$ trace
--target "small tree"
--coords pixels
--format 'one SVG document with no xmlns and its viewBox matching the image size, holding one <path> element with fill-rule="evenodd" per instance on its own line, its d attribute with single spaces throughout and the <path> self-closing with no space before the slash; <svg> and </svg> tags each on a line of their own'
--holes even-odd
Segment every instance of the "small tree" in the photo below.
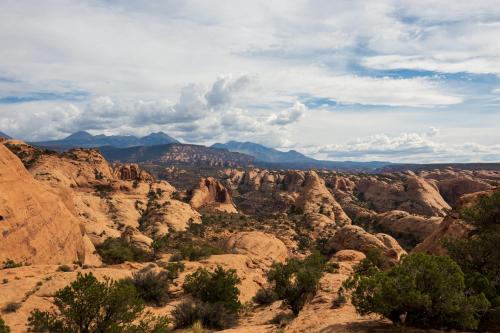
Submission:
<svg viewBox="0 0 500 333">
<path fill-rule="evenodd" d="M 232 269 L 224 270 L 222 266 L 217 266 L 215 270 L 211 272 L 203 268 L 200 268 L 192 274 L 187 276 L 183 285 L 184 290 L 203 302 L 212 303 L 212 304 L 219 303 L 223 304 L 226 309 L 236 312 L 241 306 L 241 304 L 238 297 L 240 292 L 237 286 L 241 281 L 237 275 L 236 270 Z"/>
<path fill-rule="evenodd" d="M 103 261 L 107 264 L 118 264 L 122 263 L 126 261 L 135 261 L 140 262 L 147 261 L 152 258 L 147 252 L 129 243 L 125 240 L 121 238 L 108 238 L 100 245 L 96 248 Z"/>
<path fill-rule="evenodd" d="M 325 265 L 325 259 L 320 253 L 314 253 L 304 260 L 293 259 L 289 260 L 284 264 L 278 263 L 274 263 L 271 269 L 268 273 L 268 279 L 273 285 L 275 291 L 279 299 L 284 299 L 287 304 L 296 316 L 303 307 L 316 293 L 319 281 L 322 276 Z"/>
<path fill-rule="evenodd" d="M 401 318 L 405 316 L 405 322 L 413 326 L 429 328 L 441 328 L 476 329 L 478 325 L 480 316 L 488 309 L 489 304 L 484 295 L 470 296 L 466 295 L 464 276 L 458 265 L 448 257 L 432 256 L 424 254 L 412 254 L 402 259 L 401 263 L 388 271 L 380 271 L 367 275 L 356 274 L 344 283 L 345 288 L 352 291 L 352 303 L 360 314 L 378 313 L 396 323 L 401 322 Z"/>
<path fill-rule="evenodd" d="M 460 266 L 466 277 L 466 284 L 468 293 L 478 295 L 483 293 L 487 297 L 491 304 L 491 308 L 482 319 L 481 328 L 482 331 L 500 331 L 500 253 L 499 249 L 500 239 L 500 190 L 488 196 L 480 196 L 475 204 L 461 211 L 461 218 L 467 222 L 472 228 L 472 235 L 464 239 L 456 240 L 452 240 L 448 239 L 444 240 L 444 244 L 447 249 L 449 254 Z"/>
<path fill-rule="evenodd" d="M 161 333 L 168 332 L 167 327 L 168 322 L 165 317 L 155 317 L 144 311 L 144 306 L 134 287 L 128 283 L 121 281 L 117 282 L 107 279 L 103 282 L 99 282 L 91 273 L 83 275 L 79 273 L 77 279 L 68 286 L 56 292 L 54 302 L 57 310 L 50 312 L 46 311 L 34 310 L 28 320 L 28 331 L 38 333 L 64 333 L 68 332 L 85 333 L 99 333 L 103 332 L 116 333 L 120 332 L 133 333 Z"/>
<path fill-rule="evenodd" d="M 10 333 L 10 329 L 9 326 L 7 326 L 2 318 L 0 316 L 0 333 Z"/>
<path fill-rule="evenodd" d="M 126 281 L 132 284 L 135 288 L 139 297 L 147 303 L 156 306 L 162 306 L 166 304 L 170 297 L 169 287 L 171 282 L 171 277 L 168 271 L 155 272 L 153 269 L 148 271 L 139 271 L 134 273 L 132 279 L 127 279 Z"/>
</svg>

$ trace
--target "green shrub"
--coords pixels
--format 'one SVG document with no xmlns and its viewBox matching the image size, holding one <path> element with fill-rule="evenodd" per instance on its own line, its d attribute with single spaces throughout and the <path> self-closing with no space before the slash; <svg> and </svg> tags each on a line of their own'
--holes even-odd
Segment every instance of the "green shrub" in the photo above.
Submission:
<svg viewBox="0 0 500 333">
<path fill-rule="evenodd" d="M 270 304 L 278 300 L 278 296 L 275 291 L 271 288 L 265 288 L 258 290 L 254 297 L 253 296 L 253 301 L 258 304 L 263 305 Z"/>
<path fill-rule="evenodd" d="M 240 293 L 237 286 L 241 281 L 234 269 L 224 270 L 221 266 L 217 266 L 215 270 L 211 272 L 203 268 L 200 268 L 192 274 L 187 276 L 183 285 L 184 290 L 203 302 L 214 304 L 219 303 L 230 311 L 237 312 L 241 306 L 238 297 Z"/>
<path fill-rule="evenodd" d="M 57 309 L 53 312 L 33 310 L 28 320 L 28 332 L 44 333 L 63 332 L 90 333 L 106 332 L 151 333 L 161 333 L 168 332 L 167 326 L 168 322 L 165 317 L 155 317 L 144 311 L 144 306 L 134 287 L 128 283 L 122 281 L 116 282 L 108 279 L 104 282 L 99 282 L 91 273 L 83 275 L 78 273 L 77 279 L 68 286 L 56 292 L 54 302 Z"/>
<path fill-rule="evenodd" d="M 23 266 L 23 263 L 21 262 L 15 262 L 14 260 L 10 259 L 6 259 L 3 263 L 3 269 L 7 269 L 21 267 Z"/>
<path fill-rule="evenodd" d="M 169 279 L 172 281 L 179 277 L 179 273 L 184 271 L 185 267 L 184 263 L 180 262 L 170 262 L 168 263 L 167 263 L 165 268 Z"/>
<path fill-rule="evenodd" d="M 17 311 L 22 305 L 21 303 L 15 302 L 8 302 L 3 309 L 4 312 L 8 313 L 12 313 Z"/>
<path fill-rule="evenodd" d="M 148 304 L 156 306 L 162 306 L 166 304 L 170 298 L 169 288 L 171 281 L 170 274 L 166 271 L 157 272 L 153 270 L 146 271 L 139 271 L 134 273 L 133 278 L 125 280 L 133 284 L 139 297 Z"/>
<path fill-rule="evenodd" d="M 126 261 L 132 261 L 141 262 L 150 260 L 151 258 L 150 254 L 143 250 L 129 243 L 125 240 L 121 238 L 107 238 L 102 244 L 97 246 L 97 251 L 101 257 L 104 263 L 109 264 L 118 264 L 122 263 Z"/>
<path fill-rule="evenodd" d="M 413 254 L 403 258 L 400 264 L 387 271 L 379 271 L 369 275 L 356 274 L 344 283 L 344 287 L 352 291 L 352 303 L 360 314 L 378 313 L 396 323 L 401 322 L 401 318 L 405 315 L 405 322 L 413 326 L 428 328 L 476 329 L 478 325 L 480 316 L 488 309 L 489 304 L 484 295 L 470 296 L 466 295 L 464 275 L 457 264 L 448 257 L 442 257 L 423 254 Z"/>
<path fill-rule="evenodd" d="M 196 301 L 197 302 L 189 301 L 185 301 L 176 306 L 172 312 L 176 328 L 182 328 L 189 327 L 199 321 L 205 327 L 218 330 L 225 329 L 234 326 L 237 321 L 237 313 L 227 308 L 221 303 L 211 303 Z"/>
<path fill-rule="evenodd" d="M 11 332 L 9 326 L 7 326 L 2 318 L 0 316 L 0 333 L 9 333 Z"/>
<path fill-rule="evenodd" d="M 366 257 L 359 263 L 353 268 L 356 274 L 364 275 L 366 276 L 371 275 L 381 270 L 385 271 L 386 270 L 390 269 L 393 265 L 385 255 L 383 255 L 381 251 L 376 249 L 372 249 L 367 252 Z"/>
<path fill-rule="evenodd" d="M 195 245 L 191 244 L 181 249 L 181 255 L 184 260 L 195 261 L 207 258 L 213 255 L 225 253 L 221 249 L 208 245 L 203 244 L 201 245 Z"/>
<path fill-rule="evenodd" d="M 492 304 L 492 308 L 487 312 L 482 320 L 481 327 L 488 327 L 483 331 L 500 331 L 500 320 L 494 317 L 500 313 L 500 253 L 498 245 L 500 242 L 500 192 L 497 191 L 490 196 L 480 196 L 475 204 L 461 211 L 461 218 L 465 220 L 472 228 L 472 236 L 459 240 L 453 240 L 445 239 L 443 242 L 451 258 L 457 262 L 466 276 L 466 287 L 469 293 L 475 295 L 484 294 Z"/>
<path fill-rule="evenodd" d="M 274 263 L 271 269 L 268 273 L 268 279 L 273 285 L 276 293 L 279 299 L 283 299 L 295 315 L 297 315 L 306 303 L 316 294 L 317 286 L 325 268 L 325 259 L 318 251 L 303 260 L 295 259 L 290 259 L 284 264 L 278 263 Z"/>
</svg>

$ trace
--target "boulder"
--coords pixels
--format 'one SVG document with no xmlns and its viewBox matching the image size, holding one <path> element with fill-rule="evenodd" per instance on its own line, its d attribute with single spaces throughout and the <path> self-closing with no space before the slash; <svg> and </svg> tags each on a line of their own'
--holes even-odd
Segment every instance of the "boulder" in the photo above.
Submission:
<svg viewBox="0 0 500 333">
<path fill-rule="evenodd" d="M 270 265 L 274 262 L 284 262 L 288 255 L 288 250 L 284 243 L 273 235 L 257 231 L 252 231 L 248 232 L 240 232 L 233 235 L 229 238 L 226 244 L 226 248 L 228 252 L 236 254 L 242 254 L 246 255 L 256 262 L 266 265 Z"/>
</svg>

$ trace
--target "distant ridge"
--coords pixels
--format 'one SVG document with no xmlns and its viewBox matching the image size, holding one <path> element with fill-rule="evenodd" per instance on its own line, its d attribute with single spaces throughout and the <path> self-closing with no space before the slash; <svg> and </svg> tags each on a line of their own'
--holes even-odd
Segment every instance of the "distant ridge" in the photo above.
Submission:
<svg viewBox="0 0 500 333">
<path fill-rule="evenodd" d="M 321 168 L 338 170 L 371 171 L 391 165 L 391 162 L 377 161 L 363 162 L 341 161 L 330 161 L 318 160 L 304 155 L 294 150 L 284 152 L 258 144 L 249 142 L 230 141 L 224 144 L 218 143 L 211 146 L 212 148 L 226 149 L 230 151 L 243 153 L 255 157 L 256 164 L 265 167 L 292 169 L 295 168 L 300 169 Z"/>
<path fill-rule="evenodd" d="M 36 142 L 31 142 L 32 145 L 38 146 L 58 148 L 76 148 L 74 147 L 88 148 L 104 146 L 111 146 L 120 148 L 136 146 L 147 146 L 178 143 L 180 142 L 163 132 L 152 133 L 143 137 L 138 137 L 130 135 L 113 135 L 109 136 L 101 134 L 99 135 L 93 135 L 85 131 L 80 131 L 74 133 L 63 139 L 59 140 Z"/>
<path fill-rule="evenodd" d="M 0 138 L 11 139 L 13 138 L 3 132 L 0 131 Z"/>
<path fill-rule="evenodd" d="M 285 152 L 281 151 L 258 144 L 250 142 L 230 141 L 224 144 L 218 142 L 210 147 L 227 149 L 230 151 L 244 153 L 255 157 L 256 161 L 271 163 L 302 163 L 313 162 L 315 160 L 300 153 L 294 150 L 292 150 Z"/>
</svg>

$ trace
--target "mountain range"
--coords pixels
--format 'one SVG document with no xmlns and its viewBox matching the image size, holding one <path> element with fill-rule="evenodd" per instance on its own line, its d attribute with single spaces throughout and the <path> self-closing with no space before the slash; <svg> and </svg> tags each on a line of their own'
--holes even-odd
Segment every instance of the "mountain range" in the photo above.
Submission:
<svg viewBox="0 0 500 333">
<path fill-rule="evenodd" d="M 224 144 L 222 143 L 217 143 L 212 145 L 213 148 L 226 149 L 230 151 L 237 152 L 249 155 L 254 156 L 257 161 L 271 163 L 306 163 L 316 161 L 315 159 L 306 156 L 294 150 L 290 150 L 286 152 L 281 151 L 258 144 L 250 142 L 230 141 Z"/>
<path fill-rule="evenodd" d="M 163 132 L 152 133 L 142 137 L 138 137 L 131 135 L 93 135 L 85 131 L 80 131 L 72 134 L 63 139 L 47 141 L 27 142 L 34 146 L 59 151 L 64 151 L 74 148 L 99 148 L 105 157 L 110 161 L 131 162 L 145 162 L 163 164 L 215 165 L 238 166 L 246 166 L 253 165 L 261 167 L 291 169 L 302 169 L 319 168 L 356 171 L 374 171 L 392 164 L 388 162 L 380 162 L 322 161 L 309 157 L 294 150 L 282 151 L 252 142 L 246 142 L 230 141 L 226 143 L 216 143 L 209 147 L 198 145 L 184 144 Z M 0 132 L 0 136 L 10 138 L 10 136 Z"/>
<path fill-rule="evenodd" d="M 106 146 L 111 146 L 120 148 L 136 146 L 147 146 L 178 143 L 180 142 L 163 132 L 152 133 L 143 137 L 138 137 L 130 135 L 114 135 L 108 136 L 103 134 L 97 135 L 93 135 L 85 131 L 81 131 L 74 133 L 63 139 L 59 140 L 36 142 L 30 142 L 35 145 L 52 148 L 61 148 L 61 149 L 77 147 L 88 148 Z"/>
</svg>

